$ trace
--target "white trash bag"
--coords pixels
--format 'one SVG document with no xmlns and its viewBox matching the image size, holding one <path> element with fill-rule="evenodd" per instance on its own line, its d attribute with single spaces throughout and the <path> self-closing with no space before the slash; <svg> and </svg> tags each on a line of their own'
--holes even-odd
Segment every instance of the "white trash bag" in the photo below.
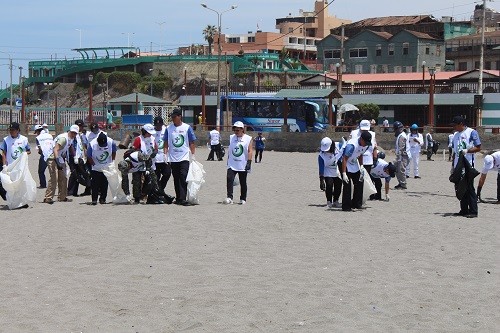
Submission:
<svg viewBox="0 0 500 333">
<path fill-rule="evenodd" d="M 108 181 L 108 185 L 110 189 L 112 196 L 113 200 L 113 204 L 121 204 L 128 203 L 129 201 L 123 190 L 121 186 L 122 178 L 120 172 L 118 171 L 113 163 L 108 165 L 107 167 L 102 169 L 102 171 L 106 177 Z"/>
<path fill-rule="evenodd" d="M 363 205 L 364 205 L 371 195 L 377 193 L 375 186 L 371 179 L 367 174 L 364 178 L 363 191 L 363 197 L 362 201 Z"/>
<path fill-rule="evenodd" d="M 187 199 L 190 204 L 197 205 L 199 204 L 199 200 L 198 193 L 202 185 L 205 181 L 205 172 L 202 164 L 191 158 L 190 162 L 189 169 L 186 180 L 188 184 L 187 185 Z"/>
<path fill-rule="evenodd" d="M 15 209 L 36 201 L 36 184 L 28 168 L 28 154 L 24 151 L 21 156 L 0 173 L 1 181 L 3 186 L 7 193 L 6 195 L 7 203 L 10 210 Z"/>
</svg>

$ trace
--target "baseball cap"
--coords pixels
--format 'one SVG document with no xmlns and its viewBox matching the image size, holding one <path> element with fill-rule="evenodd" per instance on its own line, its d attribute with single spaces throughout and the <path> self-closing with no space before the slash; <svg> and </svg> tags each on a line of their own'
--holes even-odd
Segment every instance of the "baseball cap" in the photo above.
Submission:
<svg viewBox="0 0 500 333">
<path fill-rule="evenodd" d="M 242 128 L 244 128 L 244 124 L 240 121 L 236 121 L 233 125 L 233 127 Z"/>
<path fill-rule="evenodd" d="M 465 119 L 461 116 L 457 116 L 453 117 L 453 118 L 451 123 L 454 124 L 463 124 L 465 123 Z"/>
<path fill-rule="evenodd" d="M 10 123 L 9 127 L 9 131 L 11 129 L 17 130 L 20 130 L 20 126 L 19 123 L 15 122 L 11 122 L 13 123 Z"/>
<path fill-rule="evenodd" d="M 142 129 L 143 129 L 150 134 L 156 134 L 156 130 L 155 130 L 153 125 L 149 123 L 148 123 L 144 125 L 143 125 Z"/>
<path fill-rule="evenodd" d="M 182 112 L 181 109 L 177 108 L 173 110 L 171 114 L 171 117 L 178 116 L 182 116 Z"/>
<path fill-rule="evenodd" d="M 370 121 L 368 120 L 362 120 L 360 123 L 359 128 L 360 126 L 360 130 L 370 130 Z"/>
<path fill-rule="evenodd" d="M 330 150 L 332 144 L 332 140 L 328 137 L 326 137 L 321 140 L 320 150 L 324 152 Z"/>
<path fill-rule="evenodd" d="M 371 146 L 371 143 L 372 137 L 371 133 L 367 132 L 362 132 L 360 137 L 365 141 L 366 145 Z"/>
<path fill-rule="evenodd" d="M 48 124 L 47 123 L 43 123 L 42 126 L 43 127 L 48 127 Z"/>
<path fill-rule="evenodd" d="M 160 124 L 164 124 L 163 118 L 159 116 L 158 116 L 154 118 L 153 124 L 156 125 Z"/>
<path fill-rule="evenodd" d="M 84 121 L 81 119 L 77 119 L 79 120 L 76 120 L 74 124 L 79 126 L 83 126 L 85 127 Z"/>
<path fill-rule="evenodd" d="M 93 122 L 90 124 L 90 129 L 93 133 L 94 131 L 95 130 L 99 130 L 99 127 L 97 123 Z"/>
<path fill-rule="evenodd" d="M 107 145 L 107 138 L 106 134 L 103 133 L 105 132 L 101 132 L 98 136 L 97 138 L 97 142 L 100 147 L 106 147 Z"/>
<path fill-rule="evenodd" d="M 69 130 L 70 131 L 78 134 L 80 129 L 79 130 L 79 126 L 77 125 L 72 125 Z"/>
<path fill-rule="evenodd" d="M 38 124 L 34 126 L 34 130 L 35 134 L 38 130 L 43 130 L 43 126 Z"/>
</svg>

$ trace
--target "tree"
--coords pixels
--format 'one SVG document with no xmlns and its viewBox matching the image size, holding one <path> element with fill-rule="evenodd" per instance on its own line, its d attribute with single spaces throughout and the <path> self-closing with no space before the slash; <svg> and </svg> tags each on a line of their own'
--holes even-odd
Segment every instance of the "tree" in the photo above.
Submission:
<svg viewBox="0 0 500 333">
<path fill-rule="evenodd" d="M 361 119 L 367 119 L 369 120 L 374 119 L 378 119 L 380 111 L 380 109 L 378 105 L 373 103 L 364 103 L 357 105 L 357 106 L 359 110 L 359 114 L 361 115 Z"/>
<path fill-rule="evenodd" d="M 214 41 L 214 35 L 218 33 L 218 29 L 213 25 L 207 25 L 203 31 L 204 38 L 208 43 L 209 51 L 209 55 L 213 54 L 212 53 L 212 45 Z"/>
</svg>

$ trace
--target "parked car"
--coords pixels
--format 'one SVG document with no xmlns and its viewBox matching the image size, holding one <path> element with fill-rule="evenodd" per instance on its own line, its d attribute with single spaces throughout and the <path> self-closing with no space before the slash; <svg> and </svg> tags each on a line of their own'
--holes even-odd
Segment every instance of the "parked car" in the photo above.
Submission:
<svg viewBox="0 0 500 333">
<path fill-rule="evenodd" d="M 106 127 L 106 117 L 102 116 L 93 116 L 93 122 L 96 122 L 101 130 L 103 130 L 110 129 Z M 113 123 L 111 125 L 111 130 L 115 130 L 120 128 L 119 127 L 117 124 Z M 90 123 L 88 115 L 85 119 L 85 123 L 89 124 Z"/>
</svg>

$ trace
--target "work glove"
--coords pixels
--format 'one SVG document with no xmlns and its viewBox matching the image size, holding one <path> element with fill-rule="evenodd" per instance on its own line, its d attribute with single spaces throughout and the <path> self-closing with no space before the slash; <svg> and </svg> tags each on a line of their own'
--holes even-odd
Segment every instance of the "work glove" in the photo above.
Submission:
<svg viewBox="0 0 500 333">
<path fill-rule="evenodd" d="M 64 166 L 64 163 L 60 162 L 59 158 L 56 158 L 55 160 L 56 166 L 58 170 L 63 170 Z"/>
<path fill-rule="evenodd" d="M 251 166 L 252 160 L 247 160 L 246 166 L 245 167 L 245 171 L 250 172 L 251 170 Z"/>
<path fill-rule="evenodd" d="M 73 159 L 74 164 L 77 165 L 79 164 L 79 158 L 75 156 Z"/>
<path fill-rule="evenodd" d="M 385 194 L 384 195 L 384 201 L 387 201 L 387 203 L 390 199 L 389 195 L 387 193 Z"/>
<path fill-rule="evenodd" d="M 320 189 L 321 191 L 325 191 L 326 190 L 326 186 L 325 181 L 323 176 L 320 176 Z"/>
<path fill-rule="evenodd" d="M 365 169 L 363 166 L 360 166 L 360 176 L 359 181 L 362 182 L 364 181 L 365 173 L 366 170 Z"/>
<path fill-rule="evenodd" d="M 347 175 L 348 174 L 344 172 L 343 174 L 342 172 L 342 179 L 344 183 L 349 183 L 349 179 Z"/>
</svg>

